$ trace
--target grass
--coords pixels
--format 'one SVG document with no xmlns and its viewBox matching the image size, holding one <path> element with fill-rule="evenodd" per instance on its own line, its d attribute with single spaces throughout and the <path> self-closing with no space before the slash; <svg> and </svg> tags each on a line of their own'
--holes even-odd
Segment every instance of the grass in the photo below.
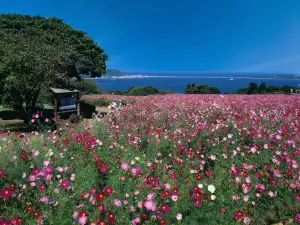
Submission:
<svg viewBox="0 0 300 225">
<path fill-rule="evenodd" d="M 11 110 L 1 105 L 0 106 L 0 111 L 4 111 Z"/>
</svg>

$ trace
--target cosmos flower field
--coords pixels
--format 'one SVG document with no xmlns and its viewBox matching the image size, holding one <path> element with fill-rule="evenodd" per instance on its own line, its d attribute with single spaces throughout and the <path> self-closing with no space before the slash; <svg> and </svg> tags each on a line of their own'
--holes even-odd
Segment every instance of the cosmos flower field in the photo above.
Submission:
<svg viewBox="0 0 300 225">
<path fill-rule="evenodd" d="M 120 111 L 108 115 L 91 123 L 72 124 L 68 121 L 61 121 L 58 130 L 41 133 L 34 132 L 30 134 L 7 132 L 0 132 L 0 225 L 17 224 L 53 224 L 57 225 L 82 224 L 97 225 L 114 224 L 150 224 L 186 224 L 190 225 L 205 224 L 211 225 L 224 224 L 249 224 L 300 223 L 300 171 L 299 167 L 300 151 L 300 96 L 293 95 L 173 95 L 138 97 L 112 96 L 100 96 L 111 100 L 124 99 L 131 103 Z"/>
</svg>

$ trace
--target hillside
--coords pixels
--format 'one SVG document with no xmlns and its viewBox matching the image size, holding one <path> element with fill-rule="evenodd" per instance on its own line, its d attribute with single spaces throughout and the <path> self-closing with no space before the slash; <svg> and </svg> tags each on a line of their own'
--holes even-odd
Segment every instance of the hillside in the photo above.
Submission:
<svg viewBox="0 0 300 225">
<path fill-rule="evenodd" d="M 115 69 L 107 69 L 106 74 L 103 75 L 106 76 L 123 76 L 127 74 L 119 70 Z"/>
</svg>

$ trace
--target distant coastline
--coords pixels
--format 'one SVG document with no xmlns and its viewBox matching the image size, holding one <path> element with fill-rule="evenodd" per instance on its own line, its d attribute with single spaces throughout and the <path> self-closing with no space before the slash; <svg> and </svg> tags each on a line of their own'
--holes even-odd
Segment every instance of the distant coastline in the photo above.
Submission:
<svg viewBox="0 0 300 225">
<path fill-rule="evenodd" d="M 220 73 L 216 72 L 162 72 L 158 73 L 152 72 L 125 72 L 115 69 L 107 69 L 107 72 L 103 76 L 95 79 L 132 79 L 155 78 L 209 78 L 216 79 L 220 78 L 225 79 L 285 79 L 300 80 L 300 74 L 275 73 L 255 73 L 221 72 Z"/>
<path fill-rule="evenodd" d="M 191 78 L 202 78 L 221 79 L 281 79 L 296 80 L 300 80 L 300 77 L 298 76 L 285 76 L 285 75 L 273 77 L 271 76 L 245 76 L 200 76 L 202 75 L 197 76 L 193 76 L 183 75 L 179 76 L 151 75 L 133 75 L 128 74 L 124 75 L 117 76 L 111 75 L 105 75 L 101 77 L 92 78 L 88 77 L 83 79 L 135 79 L 154 78 L 179 78 L 177 79 L 184 78 L 184 79 Z"/>
</svg>

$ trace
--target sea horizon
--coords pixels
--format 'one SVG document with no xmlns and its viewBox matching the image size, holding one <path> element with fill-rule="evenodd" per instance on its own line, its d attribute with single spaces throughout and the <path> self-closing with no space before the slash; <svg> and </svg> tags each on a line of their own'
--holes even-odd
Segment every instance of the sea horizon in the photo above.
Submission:
<svg viewBox="0 0 300 225">
<path fill-rule="evenodd" d="M 254 82 L 259 85 L 264 81 L 269 87 L 270 85 L 279 86 L 288 85 L 300 88 L 300 77 L 298 74 L 286 73 L 239 73 L 235 72 L 231 73 L 227 72 L 220 73 L 214 72 L 182 73 L 184 72 L 168 73 L 164 72 L 156 73 L 152 72 L 144 73 L 134 73 L 116 76 L 105 76 L 97 78 L 93 78 L 100 88 L 104 88 L 106 90 L 118 90 L 125 91 L 134 86 L 153 86 L 162 89 L 170 90 L 176 93 L 183 93 L 186 86 L 193 83 L 198 84 L 205 84 L 219 88 L 222 93 L 229 92 L 234 92 L 241 88 L 247 88 L 250 82 Z"/>
</svg>

